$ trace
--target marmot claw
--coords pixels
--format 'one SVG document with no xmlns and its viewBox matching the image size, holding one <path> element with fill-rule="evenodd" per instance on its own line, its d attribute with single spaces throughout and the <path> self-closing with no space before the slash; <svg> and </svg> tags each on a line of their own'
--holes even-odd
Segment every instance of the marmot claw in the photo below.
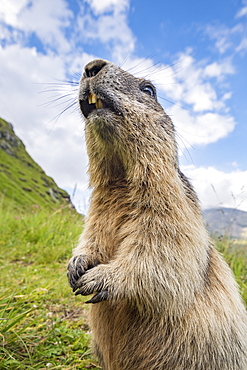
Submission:
<svg viewBox="0 0 247 370">
<path fill-rule="evenodd" d="M 108 290 L 108 288 L 105 289 L 100 292 L 96 294 L 89 300 L 84 303 L 96 303 L 101 302 L 107 300 L 109 295 Z"/>
<path fill-rule="evenodd" d="M 109 282 L 107 277 L 108 269 L 104 266 L 100 265 L 86 272 L 76 283 L 74 287 L 75 295 L 82 295 L 87 296 L 85 295 L 96 294 L 86 303 L 97 303 L 109 299 L 110 294 L 109 293 Z"/>
<path fill-rule="evenodd" d="M 81 255 L 80 256 L 76 256 L 72 257 L 68 265 L 67 271 L 67 275 L 69 282 L 69 283 L 73 290 L 74 291 L 77 289 L 76 284 L 80 277 L 85 274 L 86 271 L 96 266 L 98 263 L 96 260 L 94 264 L 87 256 Z"/>
</svg>

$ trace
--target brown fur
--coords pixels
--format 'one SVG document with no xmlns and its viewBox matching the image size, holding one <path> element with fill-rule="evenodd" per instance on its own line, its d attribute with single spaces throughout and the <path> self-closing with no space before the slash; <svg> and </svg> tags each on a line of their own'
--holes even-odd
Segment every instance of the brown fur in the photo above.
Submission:
<svg viewBox="0 0 247 370">
<path fill-rule="evenodd" d="M 91 300 L 91 325 L 96 351 L 104 369 L 115 370 L 247 370 L 247 322 L 245 309 L 231 271 L 213 246 L 205 229 L 197 198 L 188 180 L 179 170 L 174 128 L 171 121 L 150 91 L 144 87 L 153 85 L 146 81 L 136 78 L 107 61 L 97 60 L 88 64 L 81 80 L 79 98 L 82 111 L 86 118 L 86 137 L 89 160 L 90 183 L 93 189 L 91 203 L 85 229 L 68 267 L 68 275 L 70 283 L 76 293 L 85 295 L 96 293 Z M 87 103 L 87 96 L 93 92 L 103 103 L 103 109 L 93 110 Z"/>
</svg>

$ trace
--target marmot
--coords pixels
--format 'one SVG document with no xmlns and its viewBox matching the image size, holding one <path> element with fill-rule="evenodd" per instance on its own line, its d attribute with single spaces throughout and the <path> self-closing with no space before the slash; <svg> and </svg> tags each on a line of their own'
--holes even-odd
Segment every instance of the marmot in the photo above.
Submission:
<svg viewBox="0 0 247 370">
<path fill-rule="evenodd" d="M 149 81 L 135 77 L 106 60 L 95 60 L 87 64 L 80 82 L 79 95 L 80 108 L 85 120 L 85 131 L 89 163 L 90 184 L 93 189 L 90 208 L 84 231 L 68 267 L 69 282 L 76 294 L 88 295 L 95 294 L 87 303 L 92 303 L 91 308 L 90 322 L 95 350 L 103 369 L 112 370 L 247 370 L 247 319 L 246 312 L 231 271 L 214 247 L 205 228 L 197 197 L 189 181 L 179 169 L 174 125 L 157 100 L 155 86 Z"/>
</svg>

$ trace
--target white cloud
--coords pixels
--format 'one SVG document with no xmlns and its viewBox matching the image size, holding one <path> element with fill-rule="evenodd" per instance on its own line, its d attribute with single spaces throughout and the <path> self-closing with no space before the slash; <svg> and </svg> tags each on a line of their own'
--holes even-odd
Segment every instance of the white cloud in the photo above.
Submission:
<svg viewBox="0 0 247 370">
<path fill-rule="evenodd" d="M 246 27 L 246 21 L 247 11 L 246 0 L 242 3 L 245 4 L 237 13 L 235 17 L 237 23 L 232 27 L 228 27 L 223 24 L 213 25 L 208 25 L 205 29 L 205 33 L 213 40 L 215 40 L 215 45 L 217 49 L 221 54 L 230 53 L 234 55 L 235 52 L 239 53 L 247 50 L 247 46 Z"/>
<path fill-rule="evenodd" d="M 215 45 L 218 51 L 222 54 L 223 54 L 233 47 L 233 44 L 231 38 L 232 30 L 227 27 L 223 25 L 214 26 L 210 25 L 208 25 L 205 29 L 205 33 L 213 40 L 215 40 Z"/>
<path fill-rule="evenodd" d="M 202 205 L 204 209 L 222 206 L 225 207 L 236 208 L 247 211 L 247 171 L 240 171 L 236 170 L 228 173 L 221 171 L 213 167 L 201 167 L 197 168 L 194 166 L 183 166 L 182 171 L 189 177 L 197 192 Z"/>
<path fill-rule="evenodd" d="M 37 53 L 35 48 L 22 47 L 16 44 L 1 48 L 0 46 L 0 63 L 1 67 L 0 72 L 0 86 L 2 93 L 2 97 L 1 102 L 7 106 L 14 119 L 26 125 L 32 116 L 36 117 L 37 121 L 40 122 L 44 116 L 44 109 L 38 108 L 40 104 L 40 97 L 37 93 L 45 87 L 38 83 L 43 83 L 59 76 L 63 78 L 65 74 L 65 70 L 63 62 L 58 56 L 52 55 L 45 55 Z"/>
<path fill-rule="evenodd" d="M 236 18 L 241 18 L 239 17 L 247 16 L 247 6 L 244 6 L 244 7 L 240 9 L 240 11 L 236 14 Z"/>
<path fill-rule="evenodd" d="M 232 92 L 229 92 L 225 93 L 222 97 L 222 101 L 224 101 L 229 100 L 232 96 Z"/>
<path fill-rule="evenodd" d="M 16 41 L 21 39 L 26 40 L 33 32 L 40 39 L 44 46 L 64 52 L 70 50 L 70 44 L 66 38 L 63 31 L 65 28 L 69 26 L 73 16 L 73 13 L 69 10 L 65 0 L 44 0 L 20 1 L 20 3 L 15 0 L 3 0 L 6 1 L 6 5 L 0 9 L 0 18 L 8 25 L 15 27 L 15 31 L 10 34 L 8 34 L 5 27 L 5 34 L 2 30 L 2 35 L 10 41 L 14 38 Z"/>
<path fill-rule="evenodd" d="M 1 2 L 0 15 L 0 20 L 1 20 L 7 24 L 13 26 L 13 27 L 17 27 L 19 22 L 18 18 L 21 10 L 28 4 L 28 0 L 2 0 Z"/>
<path fill-rule="evenodd" d="M 90 5 L 95 12 L 96 16 L 87 10 L 85 6 L 81 6 L 81 11 L 77 19 L 78 34 L 83 35 L 84 41 L 91 40 L 105 44 L 111 51 L 112 59 L 118 62 L 122 62 L 125 58 L 125 57 L 133 52 L 135 45 L 135 39 L 128 25 L 127 16 L 128 1 L 109 1 L 111 0 L 103 2 L 100 6 L 98 2 L 89 2 Z M 103 13 L 107 10 L 109 10 L 107 13 Z"/>
<path fill-rule="evenodd" d="M 204 74 L 206 78 L 208 77 L 210 78 L 214 77 L 218 79 L 218 80 L 222 80 L 226 75 L 233 74 L 235 73 L 235 70 L 232 64 L 229 60 L 224 60 L 220 63 L 218 62 L 214 62 L 212 63 L 207 65 L 204 70 Z"/>
<path fill-rule="evenodd" d="M 177 74 L 178 78 L 178 82 L 182 87 L 180 102 L 188 104 L 192 106 L 194 112 L 200 112 L 216 110 L 224 108 L 221 98 L 218 94 L 216 88 L 221 86 L 216 84 L 215 80 L 211 81 L 210 78 L 216 78 L 220 81 L 225 79 L 229 74 L 233 74 L 234 70 L 230 60 L 225 60 L 218 62 L 207 64 L 206 61 L 200 61 L 198 62 L 193 58 L 184 54 L 182 54 L 179 59 L 181 62 L 181 71 Z M 177 88 L 174 85 L 174 90 Z"/>
<path fill-rule="evenodd" d="M 242 52 L 247 51 L 247 37 L 245 38 L 243 38 L 238 46 L 237 45 L 236 51 L 238 52 Z"/>
<path fill-rule="evenodd" d="M 178 133 L 178 140 L 180 149 L 188 145 L 192 146 L 195 145 L 204 145 L 215 142 L 225 137 L 234 130 L 235 124 L 234 118 L 229 115 L 223 115 L 215 113 L 210 112 L 203 114 L 196 115 L 191 111 L 186 110 L 178 106 L 174 105 L 167 110 L 168 113 L 172 118 Z"/>
<path fill-rule="evenodd" d="M 41 130 L 39 130 L 39 136 L 35 141 L 35 145 L 33 146 L 29 143 L 30 150 L 35 158 L 40 158 L 40 162 L 49 174 L 52 174 L 57 182 L 64 187 L 73 187 L 77 182 L 79 186 L 84 186 L 87 182 L 87 178 L 86 174 L 88 161 L 87 158 L 84 137 L 84 126 L 80 118 L 79 113 L 75 114 L 70 114 L 60 119 L 54 127 Z"/>
<path fill-rule="evenodd" d="M 114 11 L 114 13 L 122 12 L 129 8 L 129 0 L 86 0 L 89 4 L 91 7 L 94 13 L 98 15 L 99 14 L 106 13 L 104 12 Z"/>
</svg>

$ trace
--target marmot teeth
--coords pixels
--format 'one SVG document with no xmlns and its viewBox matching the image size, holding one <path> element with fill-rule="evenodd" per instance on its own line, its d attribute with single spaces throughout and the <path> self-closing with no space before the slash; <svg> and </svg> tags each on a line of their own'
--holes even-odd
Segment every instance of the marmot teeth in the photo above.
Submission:
<svg viewBox="0 0 247 370">
<path fill-rule="evenodd" d="M 101 99 L 97 98 L 97 97 L 94 93 L 90 93 L 88 97 L 88 103 L 90 104 L 94 104 L 96 105 L 96 109 L 104 108 L 103 107 L 103 103 Z"/>
<path fill-rule="evenodd" d="M 103 103 L 101 99 L 97 99 L 96 104 L 95 102 L 96 106 L 96 110 L 97 109 L 103 108 Z"/>
<path fill-rule="evenodd" d="M 97 100 L 97 96 L 93 93 L 91 93 L 88 98 L 89 104 L 95 104 Z"/>
</svg>

